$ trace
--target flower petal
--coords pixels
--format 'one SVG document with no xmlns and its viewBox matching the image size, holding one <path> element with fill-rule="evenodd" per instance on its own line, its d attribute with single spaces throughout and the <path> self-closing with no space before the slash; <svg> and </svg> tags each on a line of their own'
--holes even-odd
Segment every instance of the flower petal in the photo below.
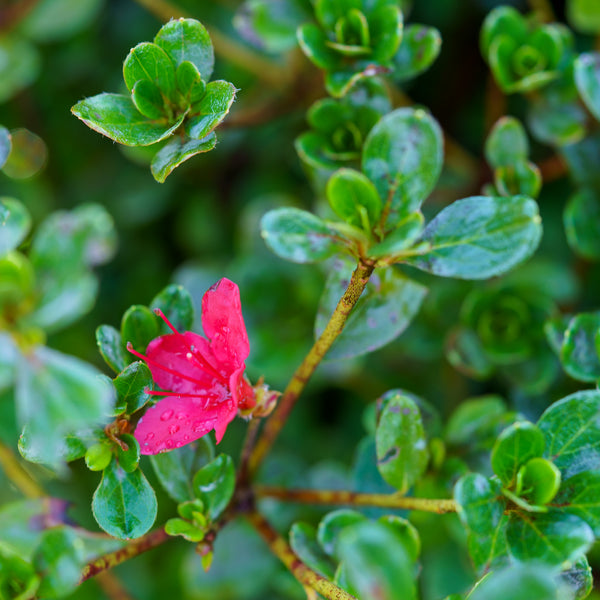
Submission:
<svg viewBox="0 0 600 600">
<path fill-rule="evenodd" d="M 180 447 L 202 437 L 213 429 L 216 429 L 218 442 L 222 438 L 227 425 L 235 416 L 237 410 L 230 397 L 226 400 L 213 395 L 208 400 L 209 404 L 205 407 L 206 397 L 196 398 L 170 396 L 161 400 L 155 405 L 147 410 L 135 429 L 134 435 L 140 445 L 141 454 L 156 454 Z"/>
<path fill-rule="evenodd" d="M 240 367 L 249 355 L 250 347 L 242 314 L 239 290 L 238 285 L 223 277 L 205 293 L 202 300 L 202 323 L 204 331 L 210 342 L 211 349 L 215 357 L 223 367 L 232 373 Z"/>
</svg>

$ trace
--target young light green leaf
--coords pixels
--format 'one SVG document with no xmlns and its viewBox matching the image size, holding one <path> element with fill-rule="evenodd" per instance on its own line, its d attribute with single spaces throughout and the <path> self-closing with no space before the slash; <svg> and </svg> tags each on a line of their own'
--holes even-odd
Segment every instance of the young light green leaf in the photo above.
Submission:
<svg viewBox="0 0 600 600">
<path fill-rule="evenodd" d="M 183 139 L 176 137 L 159 150 L 152 160 L 151 165 L 151 171 L 156 181 L 163 183 L 173 170 L 192 156 L 212 150 L 215 146 L 217 140 L 214 132 L 202 139 Z"/>
<path fill-rule="evenodd" d="M 193 488 L 195 496 L 202 501 L 206 509 L 208 515 L 211 521 L 215 521 L 225 509 L 229 503 L 233 494 L 235 486 L 235 470 L 233 462 L 230 456 L 224 454 L 220 454 L 212 461 L 200 469 L 193 478 Z"/>
<path fill-rule="evenodd" d="M 7 197 L 0 197 L 0 256 L 1 256 L 18 247 L 26 237 L 31 227 L 31 218 L 28 211 L 22 203 L 15 199 Z"/>
<path fill-rule="evenodd" d="M 134 436 L 130 434 L 119 434 L 119 443 L 116 444 L 116 454 L 119 465 L 124 471 L 130 474 L 135 471 L 138 467 L 140 459 L 140 447 L 138 442 Z"/>
<path fill-rule="evenodd" d="M 394 339 L 405 330 L 417 313 L 428 289 L 416 282 L 403 276 L 401 272 L 394 267 L 376 269 L 371 277 L 366 289 L 351 313 L 343 330 L 334 343 L 327 355 L 328 359 L 348 358 L 376 350 Z M 355 264 L 351 261 L 337 261 L 328 279 L 320 302 L 315 324 L 315 337 L 319 336 L 324 329 L 339 300 L 346 288 Z"/>
<path fill-rule="evenodd" d="M 376 441 L 378 468 L 383 478 L 401 493 L 405 493 L 420 477 L 426 469 L 429 459 L 429 454 L 424 430 L 419 409 L 413 400 L 407 396 L 395 394 L 388 401 L 380 417 L 376 433 Z"/>
<path fill-rule="evenodd" d="M 122 318 L 121 325 L 121 338 L 125 344 L 131 343 L 134 349 L 138 352 L 145 352 L 148 345 L 151 341 L 159 336 L 159 331 L 158 320 L 152 311 L 144 305 L 134 305 L 127 309 Z"/>
<path fill-rule="evenodd" d="M 154 42 L 166 52 L 173 62 L 176 68 L 184 61 L 189 61 L 196 66 L 204 81 L 210 81 L 214 65 L 214 50 L 208 33 L 205 27 L 197 20 L 180 18 L 176 20 L 171 20 L 161 28 L 155 37 Z"/>
<path fill-rule="evenodd" d="M 152 81 L 143 79 L 134 84 L 132 92 L 132 100 L 139 112 L 150 119 L 159 119 L 168 117 L 165 111 L 164 101 L 159 89 Z"/>
<path fill-rule="evenodd" d="M 422 109 L 400 108 L 386 115 L 374 126 L 365 140 L 362 163 L 363 171 L 374 184 L 385 207 L 389 207 L 389 214 L 386 224 L 387 228 L 393 228 L 407 215 L 417 210 L 433 189 L 440 174 L 443 160 L 443 142 L 441 129 L 436 121 Z"/>
<path fill-rule="evenodd" d="M 529 149 L 529 145 L 525 130 L 519 120 L 510 116 L 503 116 L 495 123 L 486 140 L 485 147 L 485 153 L 487 162 L 494 168 L 513 165 L 517 163 L 528 159 Z"/>
<path fill-rule="evenodd" d="M 102 93 L 79 102 L 71 108 L 71 112 L 89 127 L 119 143 L 129 146 L 147 146 L 158 142 L 170 136 L 182 123 L 186 115 L 182 114 L 173 122 L 169 122 L 165 119 L 151 120 L 138 111 L 130 96 L 110 93 Z"/>
<path fill-rule="evenodd" d="M 383 241 L 370 247 L 368 251 L 369 256 L 374 258 L 391 257 L 400 254 L 405 250 L 414 244 L 423 231 L 424 218 L 420 210 L 408 215 L 397 224 L 396 228 L 386 235 Z"/>
<path fill-rule="evenodd" d="M 174 101 L 176 85 L 175 78 L 175 68 L 170 58 L 162 48 L 155 44 L 147 42 L 143 42 L 131 49 L 123 64 L 123 76 L 128 89 L 131 93 L 139 81 L 147 81 L 154 85 L 166 100 Z"/>
<path fill-rule="evenodd" d="M 191 115 L 186 124 L 185 128 L 187 136 L 194 140 L 201 140 L 205 138 L 220 124 L 228 113 L 234 101 L 237 90 L 233 84 L 224 80 L 219 80 L 208 83 L 206 89 L 200 100 L 192 105 L 190 109 Z"/>
<path fill-rule="evenodd" d="M 148 367 L 142 361 L 135 361 L 129 365 L 114 379 L 113 383 L 117 393 L 117 414 L 124 412 L 130 415 L 138 410 L 151 400 L 152 396 L 147 393 L 147 389 L 152 387 L 152 376 Z"/>
<path fill-rule="evenodd" d="M 504 273 L 530 256 L 538 246 L 542 232 L 541 222 L 536 201 L 524 196 L 502 197 L 477 196 L 457 201 L 441 211 L 427 226 L 420 240 L 428 245 L 422 254 L 403 260 L 409 264 L 436 275 L 466 279 L 484 279 Z"/>
<path fill-rule="evenodd" d="M 157 512 L 157 502 L 155 493 L 142 472 L 139 468 L 130 473 L 123 470 L 114 460 L 104 471 L 101 482 L 94 494 L 92 504 L 92 510 L 94 517 L 102 529 L 111 535 L 120 539 L 133 539 L 139 537 L 148 531 L 155 521 Z"/>
</svg>

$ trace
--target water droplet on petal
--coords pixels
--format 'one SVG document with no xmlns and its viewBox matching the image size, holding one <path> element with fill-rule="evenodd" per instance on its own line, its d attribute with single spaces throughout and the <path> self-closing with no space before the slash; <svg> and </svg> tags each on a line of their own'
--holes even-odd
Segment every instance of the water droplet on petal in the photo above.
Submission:
<svg viewBox="0 0 600 600">
<path fill-rule="evenodd" d="M 203 422 L 197 421 L 195 422 L 194 422 L 192 427 L 194 432 L 196 432 L 196 433 L 202 430 L 204 426 Z"/>
<path fill-rule="evenodd" d="M 166 421 L 170 419 L 173 416 L 174 412 L 174 411 L 170 409 L 165 411 L 161 414 L 160 418 L 162 421 Z"/>
<path fill-rule="evenodd" d="M 155 437 L 155 434 L 152 432 L 148 432 L 144 439 L 145 439 L 146 443 L 147 442 L 151 440 Z"/>
<path fill-rule="evenodd" d="M 186 435 L 183 436 L 184 441 L 189 441 L 190 437 L 190 436 L 186 434 Z"/>
<path fill-rule="evenodd" d="M 178 448 L 182 446 L 183 445 L 182 442 L 176 442 L 175 447 Z"/>
<path fill-rule="evenodd" d="M 165 445 L 166 448 L 169 449 L 173 448 L 174 444 L 172 440 L 166 440 Z"/>
<path fill-rule="evenodd" d="M 169 434 L 174 434 L 178 432 L 180 428 L 178 425 L 170 425 L 168 429 Z"/>
<path fill-rule="evenodd" d="M 176 414 L 176 418 L 179 420 L 187 419 L 188 417 L 187 413 L 183 412 L 180 412 Z"/>
</svg>

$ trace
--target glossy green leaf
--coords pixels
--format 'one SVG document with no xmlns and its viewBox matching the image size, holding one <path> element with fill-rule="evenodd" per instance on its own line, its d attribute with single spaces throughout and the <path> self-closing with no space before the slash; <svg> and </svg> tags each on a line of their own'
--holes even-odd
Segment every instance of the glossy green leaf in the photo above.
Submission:
<svg viewBox="0 0 600 600">
<path fill-rule="evenodd" d="M 363 521 L 367 518 L 362 514 L 354 510 L 348 509 L 340 509 L 329 513 L 323 517 L 319 524 L 317 532 L 317 538 L 320 545 L 327 554 L 331 556 L 336 556 L 335 552 L 338 538 L 341 532 L 349 526 Z"/>
<path fill-rule="evenodd" d="M 12 198 L 6 197 L 0 197 L 0 256 L 18 247 L 23 241 L 29 232 L 31 225 L 31 218 L 28 211 L 22 203 Z"/>
<path fill-rule="evenodd" d="M 540 169 L 534 163 L 527 161 L 521 161 L 513 165 L 498 167 L 495 171 L 494 176 L 494 183 L 499 194 L 503 196 L 522 195 L 537 198 L 540 192 L 542 184 L 542 178 Z"/>
<path fill-rule="evenodd" d="M 594 0 L 570 0 L 566 3 L 567 17 L 569 22 L 573 28 L 582 33 L 591 34 L 596 34 L 600 32 L 600 8 Z"/>
<path fill-rule="evenodd" d="M 11 141 L 11 135 L 9 131 L 6 127 L 0 126 L 0 169 L 2 168 L 9 156 L 11 151 L 12 142 Z"/>
<path fill-rule="evenodd" d="M 413 600 L 417 597 L 413 573 L 413 563 L 402 541 L 391 528 L 382 523 L 365 521 L 348 527 L 341 532 L 337 546 L 337 551 L 344 562 L 347 576 L 350 584 L 361 598 L 384 598 L 388 600 Z"/>
<path fill-rule="evenodd" d="M 583 53 L 575 60 L 574 67 L 574 79 L 581 98 L 590 112 L 600 121 L 600 53 Z"/>
<path fill-rule="evenodd" d="M 173 170 L 188 159 L 200 153 L 208 152 L 214 148 L 217 140 L 215 134 L 211 133 L 206 138 L 200 139 L 183 139 L 175 137 L 159 150 L 152 160 L 151 165 L 151 171 L 156 181 L 163 183 Z"/>
<path fill-rule="evenodd" d="M 135 106 L 140 113 L 150 119 L 159 119 L 168 117 L 165 111 L 163 98 L 159 89 L 156 84 L 147 79 L 143 79 L 136 82 L 132 90 L 132 99 Z"/>
<path fill-rule="evenodd" d="M 133 347 L 137 352 L 144 353 L 148 345 L 151 341 L 159 336 L 159 328 L 158 321 L 154 313 L 150 309 L 145 306 L 139 305 L 133 305 L 124 313 L 121 323 L 121 338 L 125 344 L 131 343 Z"/>
<path fill-rule="evenodd" d="M 108 466 L 112 459 L 113 455 L 110 445 L 103 442 L 94 444 L 88 448 L 85 454 L 85 462 L 87 467 L 92 471 L 103 471 Z"/>
<path fill-rule="evenodd" d="M 42 577 L 37 593 L 44 598 L 55 598 L 64 596 L 72 592 L 78 585 L 84 560 L 83 555 L 83 544 L 71 529 L 65 527 L 51 528 L 43 533 L 40 543 L 33 557 L 33 564 L 37 572 Z"/>
<path fill-rule="evenodd" d="M 266 212 L 261 221 L 261 234 L 267 246 L 280 257 L 293 262 L 308 263 L 323 260 L 331 256 L 339 250 L 338 246 L 340 242 L 337 233 L 318 217 L 306 211 L 295 208 L 280 208 Z"/>
<path fill-rule="evenodd" d="M 326 193 L 329 203 L 336 214 L 350 224 L 369 231 L 377 224 L 381 213 L 382 203 L 372 182 L 364 174 L 352 169 L 344 168 L 335 172 L 327 183 Z"/>
<path fill-rule="evenodd" d="M 441 129 L 435 120 L 427 113 L 421 109 L 403 108 L 389 113 L 378 122 L 370 132 L 364 143 L 362 165 L 363 171 L 374 184 L 384 204 L 389 202 L 389 214 L 386 224 L 387 228 L 394 228 L 404 217 L 418 209 L 433 189 L 440 174 L 443 160 L 443 145 Z"/>
<path fill-rule="evenodd" d="M 159 481 L 171 498 L 178 502 L 188 501 L 194 499 L 194 492 L 192 482 L 193 478 L 197 471 L 208 464 L 214 457 L 214 449 L 209 438 L 206 436 L 193 443 L 169 452 L 149 456 L 150 460 Z"/>
<path fill-rule="evenodd" d="M 423 425 L 419 409 L 413 400 L 407 396 L 398 394 L 391 396 L 380 417 L 376 433 L 377 462 L 379 471 L 385 480 L 392 485 L 401 493 L 407 492 L 421 476 L 427 467 L 429 456 Z"/>
<path fill-rule="evenodd" d="M 592 389 L 575 393 L 560 400 L 551 405 L 542 415 L 537 424 L 544 435 L 546 440 L 545 456 L 552 460 L 560 469 L 565 480 L 579 473 L 590 470 L 596 470 L 600 460 L 600 393 Z"/>
<path fill-rule="evenodd" d="M 510 486 L 513 482 L 521 466 L 533 458 L 542 456 L 545 445 L 544 435 L 540 429 L 528 421 L 519 421 L 504 430 L 498 438 L 492 450 L 491 461 L 493 471 L 500 479 L 503 485 Z"/>
<path fill-rule="evenodd" d="M 576 515 L 587 523 L 592 529 L 596 537 L 600 536 L 600 469 L 593 471 L 587 471 L 581 472 L 574 476 L 563 482 L 558 494 L 552 504 L 558 507 L 565 512 Z"/>
<path fill-rule="evenodd" d="M 200 100 L 191 106 L 190 112 L 191 114 L 186 124 L 185 128 L 187 136 L 193 140 L 201 140 L 205 138 L 221 123 L 229 111 L 234 101 L 237 90 L 233 84 L 227 81 L 219 80 L 208 83 L 205 92 Z"/>
<path fill-rule="evenodd" d="M 168 535 L 175 536 L 180 536 L 190 542 L 197 543 L 203 540 L 205 536 L 205 531 L 193 523 L 179 518 L 170 518 L 165 525 L 165 530 Z"/>
<path fill-rule="evenodd" d="M 202 80 L 201 75 L 196 66 L 191 61 L 183 61 L 178 67 L 176 73 L 177 86 L 179 91 L 188 103 L 200 102 L 206 91 L 206 83 Z"/>
<path fill-rule="evenodd" d="M 417 76 L 429 68 L 439 55 L 441 48 L 442 41 L 440 33 L 436 28 L 415 24 L 405 26 L 400 46 L 393 58 L 394 71 L 393 75 L 394 79 L 404 82 Z"/>
<path fill-rule="evenodd" d="M 417 528 L 407 519 L 394 515 L 387 515 L 380 518 L 378 522 L 384 524 L 390 528 L 402 542 L 404 547 L 407 552 L 410 559 L 416 563 L 421 552 L 421 540 Z"/>
<path fill-rule="evenodd" d="M 581 313 L 572 318 L 565 332 L 560 353 L 560 359 L 564 369 L 570 376 L 580 381 L 593 382 L 600 379 L 600 357 L 597 352 L 595 342 L 600 326 L 600 313 Z"/>
<path fill-rule="evenodd" d="M 546 513 L 539 513 L 513 512 L 510 516 L 506 532 L 506 537 L 511 555 L 518 560 L 540 562 L 553 566 L 558 566 L 567 561 L 575 560 L 585 553 L 594 540 L 594 535 L 590 527 L 585 522 L 575 515 L 563 513 L 556 510 L 551 510 Z"/>
<path fill-rule="evenodd" d="M 149 304 L 150 309 L 160 309 L 170 322 L 178 331 L 183 332 L 191 330 L 194 320 L 194 307 L 192 298 L 190 294 L 183 286 L 176 284 L 170 284 L 155 296 Z M 161 334 L 171 333 L 171 331 L 165 323 L 160 320 Z"/>
<path fill-rule="evenodd" d="M 493 572 L 481 581 L 468 596 L 468 600 L 521 600 L 559 600 L 563 598 L 554 579 L 556 571 L 541 565 L 516 563 Z"/>
<path fill-rule="evenodd" d="M 102 529 L 114 537 L 121 539 L 133 539 L 141 536 L 151 528 L 156 518 L 157 510 L 156 494 L 139 468 L 131 473 L 125 471 L 114 461 L 104 470 L 101 482 L 94 494 L 92 504 L 92 510 L 94 517 Z"/>
<path fill-rule="evenodd" d="M 405 262 L 428 272 L 441 276 L 468 279 L 484 279 L 504 273 L 530 256 L 538 246 L 542 231 L 541 222 L 536 201 L 523 196 L 499 197 L 478 196 L 456 201 L 441 211 L 426 227 L 421 239 L 428 246 L 423 254 L 408 258 Z"/>
<path fill-rule="evenodd" d="M 168 138 L 181 124 L 185 117 L 185 113 L 180 115 L 175 121 L 169 122 L 165 119 L 151 120 L 138 111 L 130 97 L 124 95 L 108 93 L 103 93 L 81 101 L 72 107 L 71 112 L 89 127 L 115 141 L 128 146 L 147 146 Z"/>
<path fill-rule="evenodd" d="M 297 30 L 297 38 L 301 49 L 311 62 L 321 69 L 330 70 L 334 69 L 338 66 L 340 59 L 332 49 L 327 44 L 327 37 L 317 24 L 310 23 L 306 23 L 299 26 Z"/>
<path fill-rule="evenodd" d="M 152 376 L 148 367 L 142 361 L 135 361 L 129 365 L 114 379 L 113 383 L 117 393 L 117 401 L 115 411 L 116 415 L 124 412 L 130 415 L 138 410 L 151 400 L 152 396 L 147 393 L 147 390 L 152 388 Z"/>
<path fill-rule="evenodd" d="M 207 514 L 212 521 L 215 521 L 225 509 L 231 500 L 235 486 L 235 470 L 233 461 L 229 455 L 221 454 L 198 471 L 193 478 L 193 488 L 195 496 L 202 501 L 206 508 Z"/>
<path fill-rule="evenodd" d="M 556 495 L 559 489 L 561 482 L 561 474 L 559 469 L 551 462 L 545 458 L 537 457 L 529 460 L 519 471 L 517 478 L 518 487 L 520 487 L 519 496 L 525 498 L 529 504 L 541 506 L 549 503 Z"/>
<path fill-rule="evenodd" d="M 120 443 L 116 443 L 116 454 L 119 465 L 125 472 L 130 473 L 134 472 L 138 467 L 140 459 L 140 448 L 139 444 L 134 436 L 130 434 L 120 434 L 119 437 Z"/>
<path fill-rule="evenodd" d="M 28 179 L 36 175 L 45 165 L 47 160 L 48 152 L 47 146 L 43 139 L 29 130 L 21 128 L 11 131 L 11 151 L 7 159 L 2 168 L 3 173 L 12 179 Z"/>
<path fill-rule="evenodd" d="M 451 415 L 446 423 L 445 438 L 448 443 L 457 445 L 470 444 L 474 440 L 491 435 L 504 416 L 508 413 L 505 401 L 499 396 L 495 395 L 488 395 L 463 401 Z"/>
<path fill-rule="evenodd" d="M 22 355 L 19 360 L 16 390 L 17 412 L 19 422 L 28 427 L 29 445 L 35 454 L 46 456 L 47 464 L 55 465 L 61 462 L 59 454 L 65 435 L 103 424 L 113 405 L 113 390 L 100 379 L 98 371 L 90 365 L 74 357 L 63 354 L 45 347 L 37 347 L 27 355 Z"/>
<path fill-rule="evenodd" d="M 348 358 L 373 351 L 390 342 L 403 332 L 415 316 L 424 300 L 427 290 L 424 286 L 403 276 L 399 270 L 392 267 L 376 270 L 371 277 L 366 289 L 348 318 L 343 331 L 338 337 L 327 354 L 328 359 Z M 334 265 L 321 298 L 315 324 L 315 338 L 321 334 L 350 280 L 351 274 L 355 266 L 352 262 L 339 260 Z"/>
<path fill-rule="evenodd" d="M 456 484 L 454 490 L 454 498 L 458 506 L 458 515 L 463 523 L 469 530 L 478 534 L 491 534 L 500 522 L 504 511 L 504 503 L 500 501 L 502 497 L 500 487 L 497 481 L 490 480 L 478 473 L 469 473 L 461 478 Z"/>
<path fill-rule="evenodd" d="M 142 42 L 131 49 L 123 64 L 123 76 L 128 89 L 132 91 L 138 82 L 147 81 L 154 85 L 165 98 L 171 100 L 175 100 L 175 68 L 171 59 L 163 49 L 154 43 Z"/>
<path fill-rule="evenodd" d="M 569 199 L 565 207 L 563 218 L 568 242 L 572 249 L 579 255 L 589 260 L 600 260 L 600 198 L 592 189 L 584 188 L 576 191 Z"/>
<path fill-rule="evenodd" d="M 500 118 L 494 125 L 486 140 L 485 147 L 486 160 L 492 167 L 496 167 L 513 165 L 521 161 L 527 160 L 529 152 L 529 145 L 525 131 L 519 120 L 510 116 L 506 116 Z"/>
<path fill-rule="evenodd" d="M 405 250 L 414 244 L 423 231 L 424 225 L 424 218 L 421 212 L 417 211 L 408 215 L 397 224 L 396 228 L 386 235 L 383 241 L 370 247 L 368 253 L 370 257 L 377 258 L 390 257 L 401 254 Z"/>
<path fill-rule="evenodd" d="M 198 20 L 181 18 L 176 20 L 171 20 L 161 28 L 155 37 L 154 42 L 166 52 L 173 62 L 176 68 L 184 61 L 189 61 L 196 66 L 204 81 L 210 81 L 214 65 L 214 51 L 209 35 L 205 27 Z"/>
<path fill-rule="evenodd" d="M 130 355 L 126 350 L 119 331 L 110 325 L 102 325 L 97 328 L 95 333 L 97 346 L 101 355 L 105 361 L 116 373 L 120 373 L 130 361 Z"/>
<path fill-rule="evenodd" d="M 335 571 L 335 564 L 330 557 L 326 554 L 317 541 L 317 535 L 316 528 L 308 523 L 297 522 L 292 525 L 289 535 L 291 548 L 300 559 L 308 566 L 329 579 L 333 579 Z"/>
</svg>

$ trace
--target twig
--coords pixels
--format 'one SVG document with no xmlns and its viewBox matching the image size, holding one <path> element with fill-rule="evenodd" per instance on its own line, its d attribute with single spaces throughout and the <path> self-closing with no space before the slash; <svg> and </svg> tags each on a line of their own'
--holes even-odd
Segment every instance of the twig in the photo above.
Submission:
<svg viewBox="0 0 600 600">
<path fill-rule="evenodd" d="M 29 474 L 22 466 L 17 458 L 8 447 L 0 442 L 0 466 L 10 481 L 28 498 L 40 498 L 46 495 L 41 487 Z"/>
<path fill-rule="evenodd" d="M 285 501 L 312 504 L 339 505 L 366 506 L 414 510 L 418 510 L 440 514 L 456 512 L 457 508 L 454 499 L 435 499 L 408 497 L 395 494 L 375 494 L 333 490 L 292 490 L 279 487 L 257 485 L 253 488 L 257 497 L 270 497 Z"/>
<path fill-rule="evenodd" d="M 282 395 L 274 412 L 266 423 L 261 436 L 250 457 L 248 465 L 249 475 L 254 474 L 276 439 L 284 425 L 296 402 L 313 373 L 335 340 L 341 332 L 352 310 L 358 301 L 367 284 L 374 269 L 373 265 L 359 263 L 352 275 L 350 282 L 344 294 L 338 303 L 326 327 L 292 377 Z"/>
<path fill-rule="evenodd" d="M 305 587 L 311 588 L 328 600 L 356 600 L 356 598 L 343 590 L 307 566 L 298 558 L 284 538 L 279 535 L 262 515 L 256 511 L 252 511 L 245 515 L 272 551 L 285 565 L 296 579 Z"/>
</svg>

